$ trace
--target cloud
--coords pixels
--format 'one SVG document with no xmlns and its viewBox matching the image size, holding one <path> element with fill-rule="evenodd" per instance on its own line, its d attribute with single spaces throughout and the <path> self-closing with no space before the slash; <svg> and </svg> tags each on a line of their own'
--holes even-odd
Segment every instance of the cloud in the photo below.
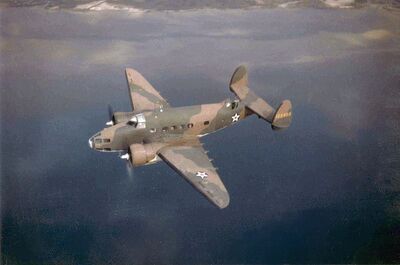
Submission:
<svg viewBox="0 0 400 265">
<path fill-rule="evenodd" d="M 296 6 L 299 2 L 300 4 L 300 1 L 288 1 L 290 2 L 286 2 L 278 5 L 278 7 L 283 8 L 288 8 Z"/>
<path fill-rule="evenodd" d="M 367 31 L 361 34 L 366 40 L 372 40 L 370 41 L 377 40 L 382 40 L 390 38 L 393 34 L 387 30 L 383 29 L 375 29 L 377 30 L 373 30 Z"/>
<path fill-rule="evenodd" d="M 8 38 L 3 40 L 0 50 L 7 59 L 0 63 L 9 68 L 13 66 L 12 62 L 17 60 L 19 64 L 29 65 L 33 68 L 40 67 L 51 73 L 54 66 L 62 64 L 65 67 L 77 68 L 84 70 L 93 66 L 107 65 L 114 66 L 118 66 L 125 65 L 135 57 L 135 42 L 131 41 L 116 40 L 112 41 L 100 41 L 86 40 L 78 42 L 71 40 L 35 39 Z"/>
<path fill-rule="evenodd" d="M 329 42 L 335 43 L 344 44 L 356 47 L 368 46 L 374 42 L 387 40 L 393 36 L 393 33 L 385 29 L 375 29 L 359 33 L 352 33 L 348 32 L 338 33 L 329 33 L 325 32 L 321 33 L 321 37 L 326 37 Z"/>
<path fill-rule="evenodd" d="M 147 12 L 147 11 L 143 9 L 139 9 L 134 7 L 117 4 L 111 4 L 106 1 L 95 1 L 89 3 L 77 5 L 74 9 L 76 10 L 83 11 L 125 11 L 129 13 L 138 15 L 142 15 Z"/>
<path fill-rule="evenodd" d="M 124 65 L 129 62 L 130 59 L 135 56 L 135 50 L 133 42 L 121 41 L 112 41 L 112 42 L 99 49 L 94 50 L 89 52 L 86 56 L 86 63 L 88 64 L 103 65 L 107 65 L 111 64 L 116 65 Z"/>
<path fill-rule="evenodd" d="M 326 4 L 326 6 L 334 8 L 352 8 L 355 2 L 354 0 L 322 0 L 322 2 Z"/>
</svg>

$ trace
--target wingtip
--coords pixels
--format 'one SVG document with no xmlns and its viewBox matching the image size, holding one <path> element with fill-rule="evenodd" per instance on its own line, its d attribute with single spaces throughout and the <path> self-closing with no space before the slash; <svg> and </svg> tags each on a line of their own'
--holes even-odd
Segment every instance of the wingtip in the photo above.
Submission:
<svg viewBox="0 0 400 265">
<path fill-rule="evenodd" d="M 135 69 L 131 68 L 127 67 L 129 68 L 125 68 L 125 71 L 126 73 L 131 72 L 137 72 Z"/>
<path fill-rule="evenodd" d="M 229 206 L 230 200 L 229 194 L 227 194 L 226 197 L 217 199 L 216 202 L 216 204 L 219 209 L 223 209 Z"/>
<path fill-rule="evenodd" d="M 237 89 L 241 87 L 248 86 L 248 76 L 247 67 L 244 65 L 239 65 L 235 70 L 231 78 L 230 83 L 230 89 L 233 90 Z"/>
</svg>

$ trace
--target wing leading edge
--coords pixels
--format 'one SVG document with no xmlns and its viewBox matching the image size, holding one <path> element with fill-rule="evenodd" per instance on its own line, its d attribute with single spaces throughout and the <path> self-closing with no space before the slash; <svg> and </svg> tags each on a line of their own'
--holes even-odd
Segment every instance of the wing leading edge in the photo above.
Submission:
<svg viewBox="0 0 400 265">
<path fill-rule="evenodd" d="M 130 68 L 126 68 L 125 72 L 128 83 L 130 94 L 132 109 L 136 111 L 149 110 L 160 108 L 165 108 L 170 107 L 168 103 L 159 93 L 140 73 L 135 70 Z"/>
<path fill-rule="evenodd" d="M 169 165 L 181 175 L 207 198 L 213 203 L 221 209 L 227 207 L 229 204 L 229 195 L 215 168 L 210 161 L 205 151 L 200 144 L 193 146 L 171 146 L 163 148 L 159 151 L 159 156 Z"/>
</svg>

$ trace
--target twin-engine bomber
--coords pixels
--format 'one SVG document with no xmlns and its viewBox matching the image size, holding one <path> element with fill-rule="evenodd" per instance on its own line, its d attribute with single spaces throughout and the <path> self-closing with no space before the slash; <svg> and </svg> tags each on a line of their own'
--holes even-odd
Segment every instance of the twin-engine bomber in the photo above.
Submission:
<svg viewBox="0 0 400 265">
<path fill-rule="evenodd" d="M 235 71 L 230 82 L 230 89 L 236 96 L 235 100 L 227 99 L 218 103 L 205 104 L 182 107 L 172 107 L 142 75 L 133 69 L 126 68 L 126 76 L 130 92 L 132 112 L 114 112 L 110 110 L 110 121 L 106 123 L 108 126 L 89 139 L 89 146 L 97 151 L 112 152 L 120 152 L 120 158 L 128 160 L 131 165 L 135 167 L 154 163 L 163 160 L 171 167 L 181 175 L 215 205 L 222 209 L 228 206 L 230 198 L 228 193 L 216 170 L 203 147 L 200 141 L 201 137 L 234 124 L 254 114 L 271 124 L 272 129 L 277 130 L 286 128 L 290 125 L 292 117 L 292 106 L 290 100 L 284 100 L 276 110 L 265 101 L 248 88 L 248 74 L 245 66 L 239 66 Z"/>
</svg>

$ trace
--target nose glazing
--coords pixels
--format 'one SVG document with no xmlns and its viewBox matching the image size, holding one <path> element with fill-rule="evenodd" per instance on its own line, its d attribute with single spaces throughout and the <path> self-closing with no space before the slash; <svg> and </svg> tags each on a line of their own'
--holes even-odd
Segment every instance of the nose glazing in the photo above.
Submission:
<svg viewBox="0 0 400 265">
<path fill-rule="evenodd" d="M 94 147 L 93 142 L 93 137 L 91 137 L 90 139 L 89 137 L 88 144 L 89 142 L 89 146 L 92 150 L 93 149 L 93 145 Z"/>
<path fill-rule="evenodd" d="M 100 136 L 100 132 L 97 133 L 91 137 L 89 138 L 88 143 L 90 148 L 93 149 L 95 148 L 95 138 L 99 136 Z"/>
</svg>

